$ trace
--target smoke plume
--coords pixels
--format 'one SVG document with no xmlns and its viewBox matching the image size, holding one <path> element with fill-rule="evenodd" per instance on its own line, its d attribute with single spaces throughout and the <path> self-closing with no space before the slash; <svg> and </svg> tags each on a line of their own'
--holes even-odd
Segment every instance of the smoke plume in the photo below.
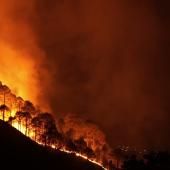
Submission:
<svg viewBox="0 0 170 170">
<path fill-rule="evenodd" d="M 169 63 L 169 52 L 168 47 L 169 37 L 168 30 L 169 26 L 168 21 L 169 15 L 167 7 L 168 2 L 164 1 L 160 2 L 148 0 L 142 1 L 121 1 L 116 0 L 98 1 L 85 0 L 81 1 L 50 1 L 50 3 L 45 0 L 37 3 L 37 11 L 39 15 L 39 22 L 35 24 L 36 30 L 40 37 L 39 41 L 41 46 L 45 51 L 48 57 L 47 60 L 50 70 L 53 87 L 53 93 L 47 93 L 47 97 L 53 110 L 57 113 L 64 112 L 71 112 L 84 115 L 98 123 L 106 133 L 109 140 L 112 145 L 123 144 L 138 147 L 150 147 L 167 148 L 169 139 L 168 134 L 169 129 L 168 122 L 169 118 L 168 114 L 169 110 L 168 101 L 170 92 L 168 75 L 170 70 L 167 63 Z"/>
<path fill-rule="evenodd" d="M 13 92 L 18 95 L 23 97 L 24 99 L 28 99 L 32 101 L 38 105 L 41 104 L 40 92 L 41 90 L 39 73 L 41 72 L 42 76 L 44 71 L 42 67 L 41 71 L 40 68 L 43 61 L 44 55 L 42 51 L 39 47 L 37 41 L 37 37 L 34 33 L 34 31 L 31 26 L 31 22 L 34 18 L 33 19 L 34 11 L 34 4 L 32 0 L 27 2 L 20 0 L 1 0 L 0 3 L 0 66 L 1 64 L 0 77 L 1 81 L 10 86 Z"/>
</svg>

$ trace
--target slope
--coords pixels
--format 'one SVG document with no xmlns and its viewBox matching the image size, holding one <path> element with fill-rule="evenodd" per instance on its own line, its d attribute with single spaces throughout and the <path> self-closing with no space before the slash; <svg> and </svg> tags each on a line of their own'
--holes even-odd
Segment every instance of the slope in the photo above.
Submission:
<svg viewBox="0 0 170 170">
<path fill-rule="evenodd" d="M 0 160 L 1 164 L 0 165 L 0 169 L 13 169 L 39 169 L 37 170 L 43 169 L 50 170 L 54 169 L 59 170 L 102 170 L 102 168 L 95 165 L 88 161 L 70 154 L 67 154 L 60 151 L 55 151 L 51 149 L 42 147 L 18 131 L 17 130 L 6 123 L 0 120 Z"/>
</svg>

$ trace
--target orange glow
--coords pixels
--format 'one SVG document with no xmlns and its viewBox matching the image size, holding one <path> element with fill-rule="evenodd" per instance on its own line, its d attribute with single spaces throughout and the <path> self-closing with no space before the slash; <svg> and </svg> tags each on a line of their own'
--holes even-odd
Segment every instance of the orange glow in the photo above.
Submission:
<svg viewBox="0 0 170 170">
<path fill-rule="evenodd" d="M 16 112 L 17 112 L 17 109 L 13 109 L 11 112 L 11 116 L 14 117 Z"/>
<path fill-rule="evenodd" d="M 26 129 L 25 125 L 22 123 L 21 122 L 21 126 L 16 120 L 12 122 L 12 126 L 18 130 L 25 135 Z M 28 132 L 26 136 L 32 139 L 32 141 L 35 135 L 34 131 L 30 128 L 29 127 Z"/>
<path fill-rule="evenodd" d="M 9 119 L 10 115 L 10 111 L 6 111 L 5 114 L 4 121 L 7 121 Z M 0 118 L 2 121 L 3 118 L 2 113 L 0 113 Z"/>
<path fill-rule="evenodd" d="M 36 98 L 37 93 L 35 75 L 36 77 L 34 68 L 35 66 L 33 60 L 31 60 L 31 58 L 23 52 L 18 52 L 20 51 L 15 50 L 10 46 L 6 43 L 2 42 L 0 42 L 0 60 L 1 70 L 0 74 L 1 80 L 4 84 L 8 84 L 12 89 L 12 90 L 16 95 L 21 96 L 25 99 L 28 100 L 30 100 L 36 103 L 37 103 Z M 28 92 L 32 91 L 31 92 L 31 93 Z M 8 55 L 8 60 L 7 58 Z"/>
</svg>

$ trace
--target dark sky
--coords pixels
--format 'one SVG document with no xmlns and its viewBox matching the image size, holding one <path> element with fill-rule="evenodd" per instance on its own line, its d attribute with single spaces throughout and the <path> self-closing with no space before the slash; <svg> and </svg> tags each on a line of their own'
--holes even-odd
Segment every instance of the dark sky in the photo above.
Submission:
<svg viewBox="0 0 170 170">
<path fill-rule="evenodd" d="M 57 115 L 63 112 L 73 112 L 85 116 L 98 124 L 105 132 L 109 141 L 112 145 L 121 144 L 137 146 L 170 147 L 170 140 L 169 136 L 170 130 L 170 69 L 169 65 L 170 61 L 170 23 L 169 0 L 91 0 L 33 0 L 28 2 L 31 6 L 28 11 L 28 5 L 22 6 L 22 10 L 17 10 L 17 15 L 30 26 L 36 37 L 36 42 L 45 55 L 38 70 L 43 90 L 41 97 L 46 98 L 50 105 L 53 111 Z"/>
</svg>

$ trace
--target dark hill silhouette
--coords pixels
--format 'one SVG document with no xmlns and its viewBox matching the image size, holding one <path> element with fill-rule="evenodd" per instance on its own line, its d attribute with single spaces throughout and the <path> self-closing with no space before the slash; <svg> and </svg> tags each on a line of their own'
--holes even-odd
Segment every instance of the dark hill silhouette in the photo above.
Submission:
<svg viewBox="0 0 170 170">
<path fill-rule="evenodd" d="M 70 154 L 67 154 L 60 151 L 55 151 L 49 148 L 45 148 L 39 145 L 25 136 L 14 128 L 12 127 L 8 124 L 0 120 L 0 160 L 1 164 L 0 165 L 0 169 L 18 169 L 16 170 L 25 169 L 35 169 L 42 170 L 40 169 L 53 170 L 102 170 L 102 168 L 88 161 Z"/>
</svg>

